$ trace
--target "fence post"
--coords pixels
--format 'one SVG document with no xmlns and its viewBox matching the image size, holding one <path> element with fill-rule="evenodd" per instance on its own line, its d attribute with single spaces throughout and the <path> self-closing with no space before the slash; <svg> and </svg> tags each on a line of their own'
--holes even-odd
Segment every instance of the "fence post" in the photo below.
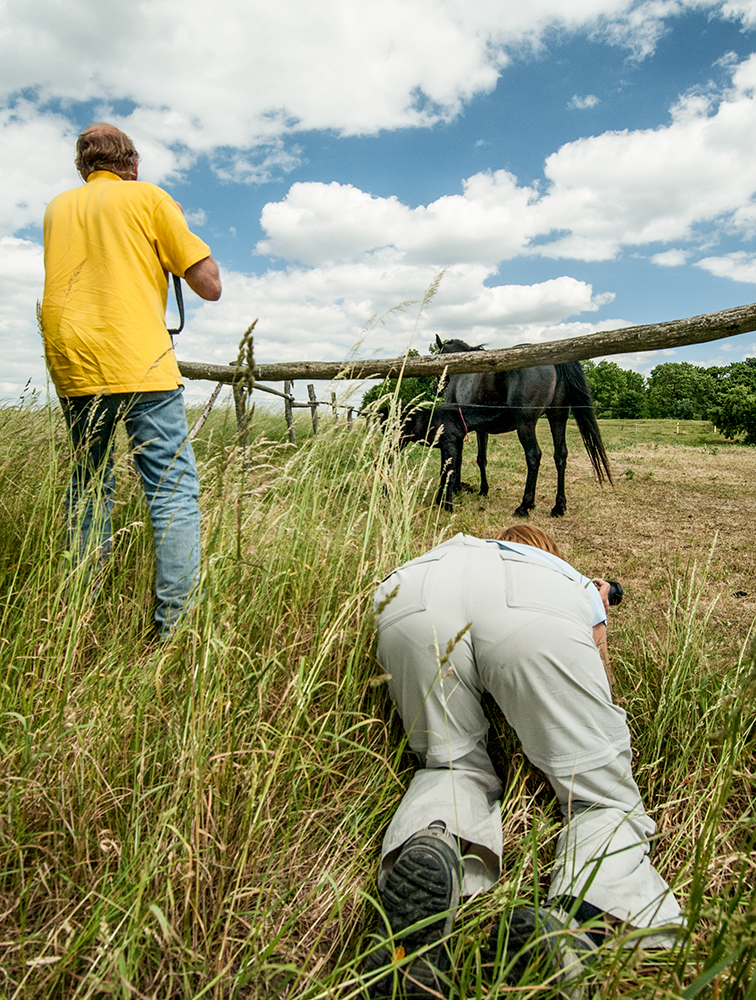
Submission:
<svg viewBox="0 0 756 1000">
<path fill-rule="evenodd" d="M 338 418 L 337 406 L 336 395 L 335 391 L 331 391 L 331 404 L 332 412 L 334 419 Z"/>
<path fill-rule="evenodd" d="M 244 429 L 246 421 L 246 402 L 242 388 L 237 382 L 232 385 L 238 434 L 241 434 Z"/>
<path fill-rule="evenodd" d="M 307 388 L 310 402 L 311 415 L 313 431 L 313 435 L 316 435 L 318 431 L 318 423 L 317 400 L 313 384 L 308 384 Z"/>
<path fill-rule="evenodd" d="M 293 382 L 285 379 L 284 384 L 284 392 L 286 396 L 284 403 L 285 405 L 285 417 L 288 430 L 290 444 L 296 445 L 296 434 L 293 419 L 293 413 L 291 397 L 293 394 Z"/>
<path fill-rule="evenodd" d="M 190 442 L 195 440 L 211 411 L 224 384 L 219 382 L 213 391 L 200 416 L 191 431 L 189 437 Z"/>
<path fill-rule="evenodd" d="M 352 432 L 353 426 L 353 407 L 349 407 L 347 413 L 347 422 L 348 430 Z"/>
</svg>

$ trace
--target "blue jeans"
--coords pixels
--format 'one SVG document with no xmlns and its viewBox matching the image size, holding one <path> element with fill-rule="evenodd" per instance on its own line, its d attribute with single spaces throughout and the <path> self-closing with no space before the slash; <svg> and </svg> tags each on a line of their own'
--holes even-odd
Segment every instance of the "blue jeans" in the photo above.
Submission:
<svg viewBox="0 0 756 1000">
<path fill-rule="evenodd" d="M 161 640 L 169 637 L 174 626 L 197 598 L 200 552 L 199 481 L 180 388 L 165 391 L 72 397 L 60 399 L 74 449 L 74 463 L 67 498 L 69 545 L 78 558 L 95 548 L 100 562 L 108 555 L 112 539 L 111 517 L 114 491 L 113 444 L 117 422 L 123 418 L 133 452 L 135 463 L 143 483 L 153 529 L 157 565 L 156 584 L 157 607 L 155 617 Z"/>
</svg>

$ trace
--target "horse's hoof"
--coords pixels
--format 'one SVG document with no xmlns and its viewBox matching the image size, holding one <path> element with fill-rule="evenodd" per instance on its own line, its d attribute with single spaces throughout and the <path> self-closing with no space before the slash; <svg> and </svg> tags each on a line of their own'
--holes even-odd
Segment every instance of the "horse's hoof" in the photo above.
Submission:
<svg viewBox="0 0 756 1000">
<path fill-rule="evenodd" d="M 529 512 L 531 508 L 527 508 L 521 505 L 513 512 L 513 517 L 528 518 L 529 516 Z"/>
<path fill-rule="evenodd" d="M 550 517 L 563 517 L 566 511 L 566 507 L 562 505 L 555 505 L 552 509 L 550 513 Z"/>
</svg>

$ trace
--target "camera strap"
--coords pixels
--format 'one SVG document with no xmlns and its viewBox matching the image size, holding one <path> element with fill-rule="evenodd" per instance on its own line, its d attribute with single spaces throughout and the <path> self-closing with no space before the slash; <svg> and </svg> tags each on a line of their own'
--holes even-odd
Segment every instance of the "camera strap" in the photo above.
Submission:
<svg viewBox="0 0 756 1000">
<path fill-rule="evenodd" d="M 177 275 L 173 274 L 172 276 L 179 317 L 180 322 L 178 328 L 167 330 L 172 337 L 180 333 L 184 326 L 185 316 L 181 280 Z"/>
</svg>

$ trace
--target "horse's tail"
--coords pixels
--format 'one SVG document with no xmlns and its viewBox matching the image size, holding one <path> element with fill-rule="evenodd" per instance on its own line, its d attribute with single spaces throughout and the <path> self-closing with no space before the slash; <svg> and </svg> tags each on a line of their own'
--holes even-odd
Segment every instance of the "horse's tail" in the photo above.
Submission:
<svg viewBox="0 0 756 1000">
<path fill-rule="evenodd" d="M 609 462 L 595 415 L 593 398 L 582 367 L 578 361 L 555 365 L 559 379 L 566 385 L 566 401 L 573 413 L 585 447 L 599 482 L 606 478 L 613 485 Z"/>
</svg>

